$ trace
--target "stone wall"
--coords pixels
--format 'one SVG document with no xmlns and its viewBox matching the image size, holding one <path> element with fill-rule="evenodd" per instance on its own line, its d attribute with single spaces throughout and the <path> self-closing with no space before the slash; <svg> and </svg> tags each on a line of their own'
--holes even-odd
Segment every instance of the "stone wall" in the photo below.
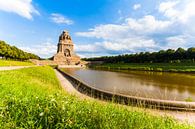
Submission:
<svg viewBox="0 0 195 129">
<path fill-rule="evenodd" d="M 59 69 L 56 69 L 71 82 L 75 88 L 76 89 L 80 92 L 91 97 L 114 102 L 122 104 L 138 106 L 151 108 L 158 109 L 167 110 L 171 110 L 190 111 L 195 111 L 195 103 L 193 102 L 176 101 L 162 100 L 146 98 L 133 96 L 127 96 L 120 94 L 115 94 L 110 92 L 95 88 L 84 83 L 80 80 L 65 72 Z"/>
</svg>

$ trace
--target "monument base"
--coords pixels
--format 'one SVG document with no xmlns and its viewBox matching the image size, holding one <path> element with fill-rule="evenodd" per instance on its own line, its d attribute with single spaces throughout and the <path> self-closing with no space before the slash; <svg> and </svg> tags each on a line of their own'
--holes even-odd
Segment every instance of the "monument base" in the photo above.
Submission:
<svg viewBox="0 0 195 129">
<path fill-rule="evenodd" d="M 77 65 L 81 63 L 80 61 L 80 57 L 76 55 L 72 55 L 71 57 L 65 57 L 63 53 L 56 53 L 58 54 L 54 55 L 53 61 L 56 62 L 57 62 L 58 65 Z"/>
</svg>

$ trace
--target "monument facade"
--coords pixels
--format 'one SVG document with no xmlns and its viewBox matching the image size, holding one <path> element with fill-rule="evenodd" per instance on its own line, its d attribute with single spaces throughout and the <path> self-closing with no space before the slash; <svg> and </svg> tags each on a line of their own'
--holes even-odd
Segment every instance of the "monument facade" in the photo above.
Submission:
<svg viewBox="0 0 195 129">
<path fill-rule="evenodd" d="M 63 31 L 61 35 L 59 37 L 59 41 L 57 46 L 58 46 L 57 50 L 57 54 L 55 54 L 53 59 L 54 61 L 55 62 L 60 65 L 77 65 L 81 63 L 79 55 L 78 57 L 74 51 L 74 45 L 70 35 L 69 35 L 68 31 Z"/>
<path fill-rule="evenodd" d="M 85 61 L 81 61 L 80 57 L 76 55 L 76 53 L 74 51 L 74 44 L 72 40 L 70 35 L 69 35 L 68 31 L 63 31 L 61 35 L 59 37 L 58 45 L 57 49 L 57 53 L 54 55 L 53 60 L 41 60 L 31 59 L 30 61 L 37 65 L 57 65 L 61 67 L 83 67 L 88 63 Z"/>
</svg>

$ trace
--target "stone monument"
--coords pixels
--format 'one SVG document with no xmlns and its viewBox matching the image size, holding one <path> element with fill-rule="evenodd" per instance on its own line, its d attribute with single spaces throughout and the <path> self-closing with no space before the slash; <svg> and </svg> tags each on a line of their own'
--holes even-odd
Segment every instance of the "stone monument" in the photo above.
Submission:
<svg viewBox="0 0 195 129">
<path fill-rule="evenodd" d="M 70 35 L 69 35 L 68 31 L 63 31 L 61 35 L 59 37 L 58 47 L 57 50 L 57 54 L 55 54 L 53 59 L 55 63 L 57 63 L 59 65 L 77 65 L 81 63 L 80 58 L 80 57 L 75 54 L 74 49 L 74 45 Z"/>
</svg>

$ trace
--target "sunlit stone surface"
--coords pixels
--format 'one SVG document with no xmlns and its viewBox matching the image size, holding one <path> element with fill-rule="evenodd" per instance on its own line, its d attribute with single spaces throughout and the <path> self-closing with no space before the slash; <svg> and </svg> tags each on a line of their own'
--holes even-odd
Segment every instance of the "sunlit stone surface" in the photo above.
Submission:
<svg viewBox="0 0 195 129">
<path fill-rule="evenodd" d="M 74 49 L 74 45 L 70 35 L 69 35 L 68 31 L 63 31 L 61 35 L 59 37 L 59 41 L 58 45 L 57 54 L 54 55 L 54 60 L 57 64 L 62 65 L 77 65 L 81 63 L 80 61 L 80 57 L 75 54 Z"/>
</svg>

